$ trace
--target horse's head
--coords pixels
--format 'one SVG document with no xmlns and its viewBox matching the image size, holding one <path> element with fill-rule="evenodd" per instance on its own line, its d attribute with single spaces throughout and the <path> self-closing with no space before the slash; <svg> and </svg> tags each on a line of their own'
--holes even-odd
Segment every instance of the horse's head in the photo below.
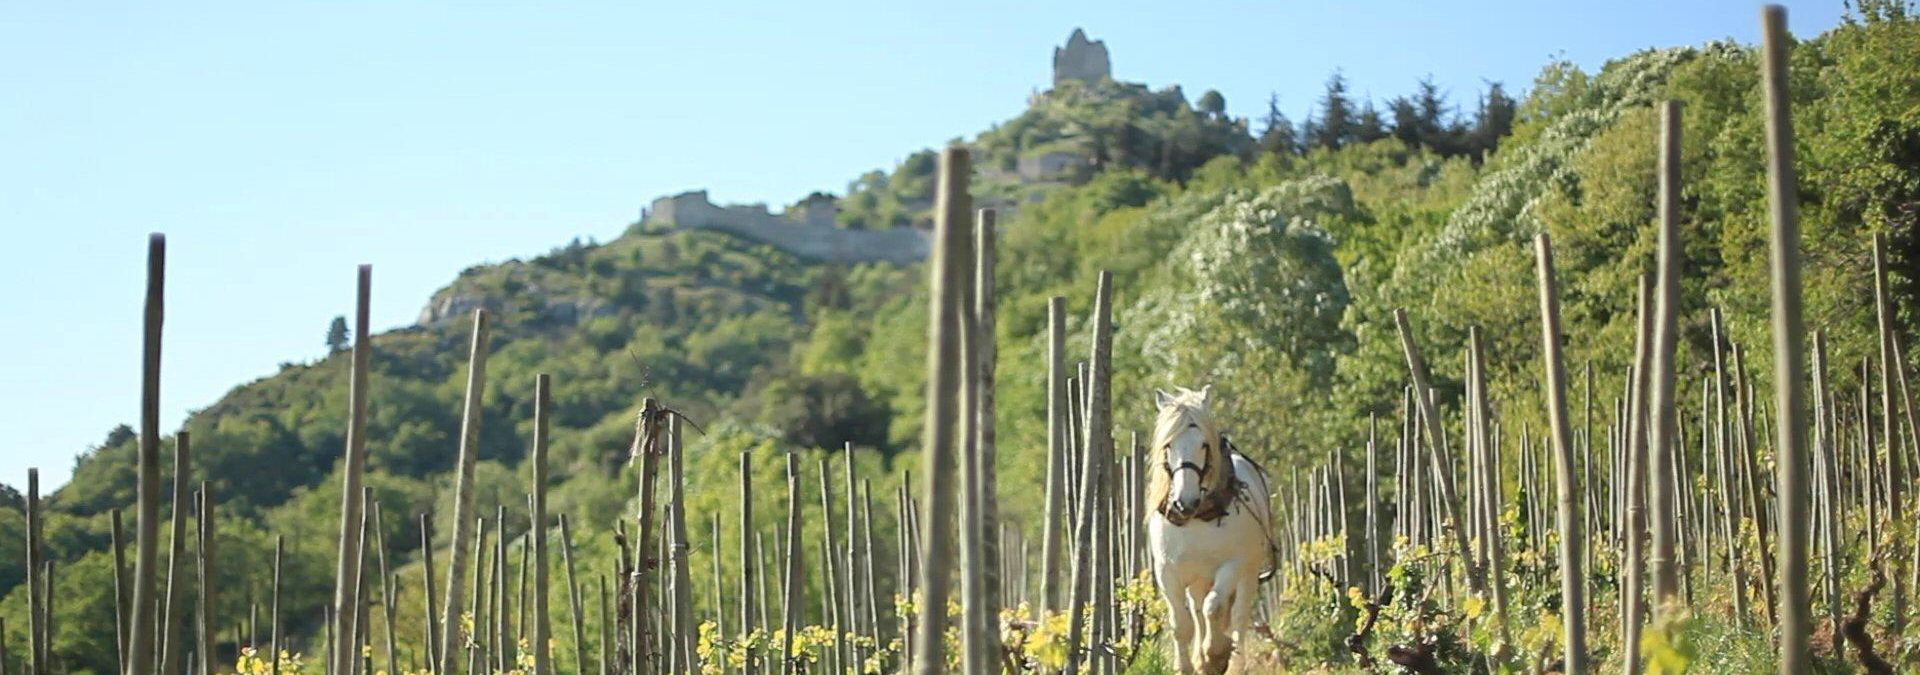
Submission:
<svg viewBox="0 0 1920 675">
<path fill-rule="evenodd" d="M 1150 468 L 1149 503 L 1157 507 L 1163 505 L 1174 512 L 1189 513 L 1196 509 L 1207 490 L 1217 485 L 1222 475 L 1230 475 L 1234 468 L 1226 465 L 1220 450 L 1220 440 L 1209 409 L 1210 385 L 1197 391 L 1176 387 L 1175 392 L 1155 391 L 1158 413 L 1150 452 L 1159 466 Z"/>
</svg>

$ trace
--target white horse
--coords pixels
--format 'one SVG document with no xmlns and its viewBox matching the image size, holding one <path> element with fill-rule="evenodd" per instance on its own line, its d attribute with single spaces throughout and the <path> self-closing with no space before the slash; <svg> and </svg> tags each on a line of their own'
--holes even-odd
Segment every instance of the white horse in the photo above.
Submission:
<svg viewBox="0 0 1920 675">
<path fill-rule="evenodd" d="M 1231 450 L 1221 436 L 1209 410 L 1210 385 L 1196 392 L 1180 387 L 1172 394 L 1156 389 L 1158 415 L 1149 452 L 1147 502 L 1155 509 L 1145 517 L 1155 579 L 1170 612 L 1178 673 L 1225 673 L 1238 638 L 1250 625 L 1261 576 L 1273 565 L 1269 487 L 1263 472 L 1247 458 Z"/>
</svg>

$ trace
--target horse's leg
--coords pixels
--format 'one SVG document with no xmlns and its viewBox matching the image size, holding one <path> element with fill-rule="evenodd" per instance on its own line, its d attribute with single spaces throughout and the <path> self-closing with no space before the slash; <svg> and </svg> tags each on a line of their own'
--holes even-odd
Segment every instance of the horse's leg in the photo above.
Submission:
<svg viewBox="0 0 1920 675">
<path fill-rule="evenodd" d="M 1237 603 L 1241 565 L 1237 561 L 1228 563 L 1217 570 L 1212 581 L 1212 591 L 1206 595 L 1202 606 L 1205 626 L 1204 658 L 1199 659 L 1203 665 L 1200 670 L 1208 675 L 1218 675 L 1225 672 L 1233 651 L 1232 631 L 1234 627 L 1231 622 Z"/>
<path fill-rule="evenodd" d="M 1195 633 L 1195 624 L 1185 586 L 1172 578 L 1171 571 L 1162 565 L 1156 565 L 1154 577 L 1168 608 L 1168 617 L 1172 624 L 1174 645 L 1174 657 L 1179 675 L 1192 675 L 1193 671 L 1189 654 Z"/>
<path fill-rule="evenodd" d="M 1259 574 L 1251 570 L 1245 570 L 1240 576 L 1230 615 L 1230 629 L 1236 652 L 1243 645 L 1252 622 L 1253 611 L 1259 600 Z M 1246 652 L 1242 652 L 1242 672 L 1246 671 Z"/>
<path fill-rule="evenodd" d="M 1199 577 L 1192 580 L 1186 589 L 1186 596 L 1189 604 L 1188 621 L 1197 627 L 1197 634 L 1191 639 L 1183 657 L 1188 664 L 1186 672 L 1198 672 L 1205 673 L 1205 661 L 1206 647 L 1211 640 L 1214 632 L 1212 624 L 1205 610 L 1205 604 L 1213 595 L 1213 591 L 1217 588 L 1214 577 Z"/>
</svg>

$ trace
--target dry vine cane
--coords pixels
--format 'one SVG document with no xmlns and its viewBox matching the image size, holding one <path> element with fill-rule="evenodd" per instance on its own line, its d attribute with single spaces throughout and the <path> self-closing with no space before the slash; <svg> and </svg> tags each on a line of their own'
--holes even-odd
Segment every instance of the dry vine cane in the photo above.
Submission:
<svg viewBox="0 0 1920 675">
<path fill-rule="evenodd" d="M 1896 671 L 1891 664 L 1876 653 L 1873 638 L 1866 632 L 1870 619 L 1872 596 L 1886 585 L 1887 579 L 1877 558 L 1872 565 L 1873 575 L 1871 583 L 1855 596 L 1855 612 L 1844 624 L 1843 630 L 1846 641 L 1854 647 L 1864 668 L 1875 675 L 1890 675 Z"/>
</svg>

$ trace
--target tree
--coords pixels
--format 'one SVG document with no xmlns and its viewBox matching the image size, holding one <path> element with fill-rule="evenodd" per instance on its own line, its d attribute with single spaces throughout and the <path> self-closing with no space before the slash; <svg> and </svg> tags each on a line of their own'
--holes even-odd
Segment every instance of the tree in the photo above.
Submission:
<svg viewBox="0 0 1920 675">
<path fill-rule="evenodd" d="M 759 421 L 781 432 L 787 442 L 807 448 L 834 448 L 847 441 L 860 446 L 882 446 L 886 445 L 888 425 L 892 414 L 885 404 L 870 397 L 853 376 L 842 373 L 823 373 L 811 375 L 798 375 L 772 382 L 761 394 Z"/>
<path fill-rule="evenodd" d="M 1360 143 L 1368 143 L 1385 138 L 1390 135 L 1383 121 L 1382 117 L 1370 101 L 1365 103 L 1354 129 L 1354 140 Z"/>
<path fill-rule="evenodd" d="M 1419 144 L 1446 156 L 1454 155 L 1458 148 L 1456 141 L 1448 132 L 1449 128 L 1446 113 L 1448 102 L 1430 76 L 1419 81 L 1413 103 L 1415 111 L 1415 131 Z"/>
<path fill-rule="evenodd" d="M 1223 96 L 1217 90 L 1209 89 L 1198 99 L 1196 106 L 1199 111 L 1213 118 L 1224 118 L 1226 109 L 1226 103 Z"/>
<path fill-rule="evenodd" d="M 1278 94 L 1270 94 L 1268 110 L 1264 122 L 1264 127 L 1259 140 L 1260 149 L 1265 153 L 1290 155 L 1298 153 L 1298 137 L 1294 126 L 1278 107 Z"/>
<path fill-rule="evenodd" d="M 1489 85 L 1488 93 L 1482 97 L 1472 130 L 1468 149 L 1476 160 L 1484 159 L 1485 154 L 1496 149 L 1501 138 L 1510 133 L 1517 111 L 1517 101 L 1505 94 L 1501 83 L 1494 82 Z"/>
<path fill-rule="evenodd" d="M 349 333 L 344 316 L 335 316 L 332 321 L 327 332 L 326 343 L 330 353 L 344 351 L 349 347 Z"/>
<path fill-rule="evenodd" d="M 1308 140 L 1312 145 L 1335 150 L 1353 140 L 1355 123 L 1351 100 L 1347 96 L 1344 77 L 1337 69 L 1326 83 L 1325 93 L 1321 101 L 1321 109 L 1316 133 Z"/>
<path fill-rule="evenodd" d="M 1388 106 L 1392 119 L 1392 135 L 1410 147 L 1421 147 L 1422 141 L 1418 111 L 1413 102 L 1405 97 L 1397 97 L 1389 101 Z"/>
</svg>

